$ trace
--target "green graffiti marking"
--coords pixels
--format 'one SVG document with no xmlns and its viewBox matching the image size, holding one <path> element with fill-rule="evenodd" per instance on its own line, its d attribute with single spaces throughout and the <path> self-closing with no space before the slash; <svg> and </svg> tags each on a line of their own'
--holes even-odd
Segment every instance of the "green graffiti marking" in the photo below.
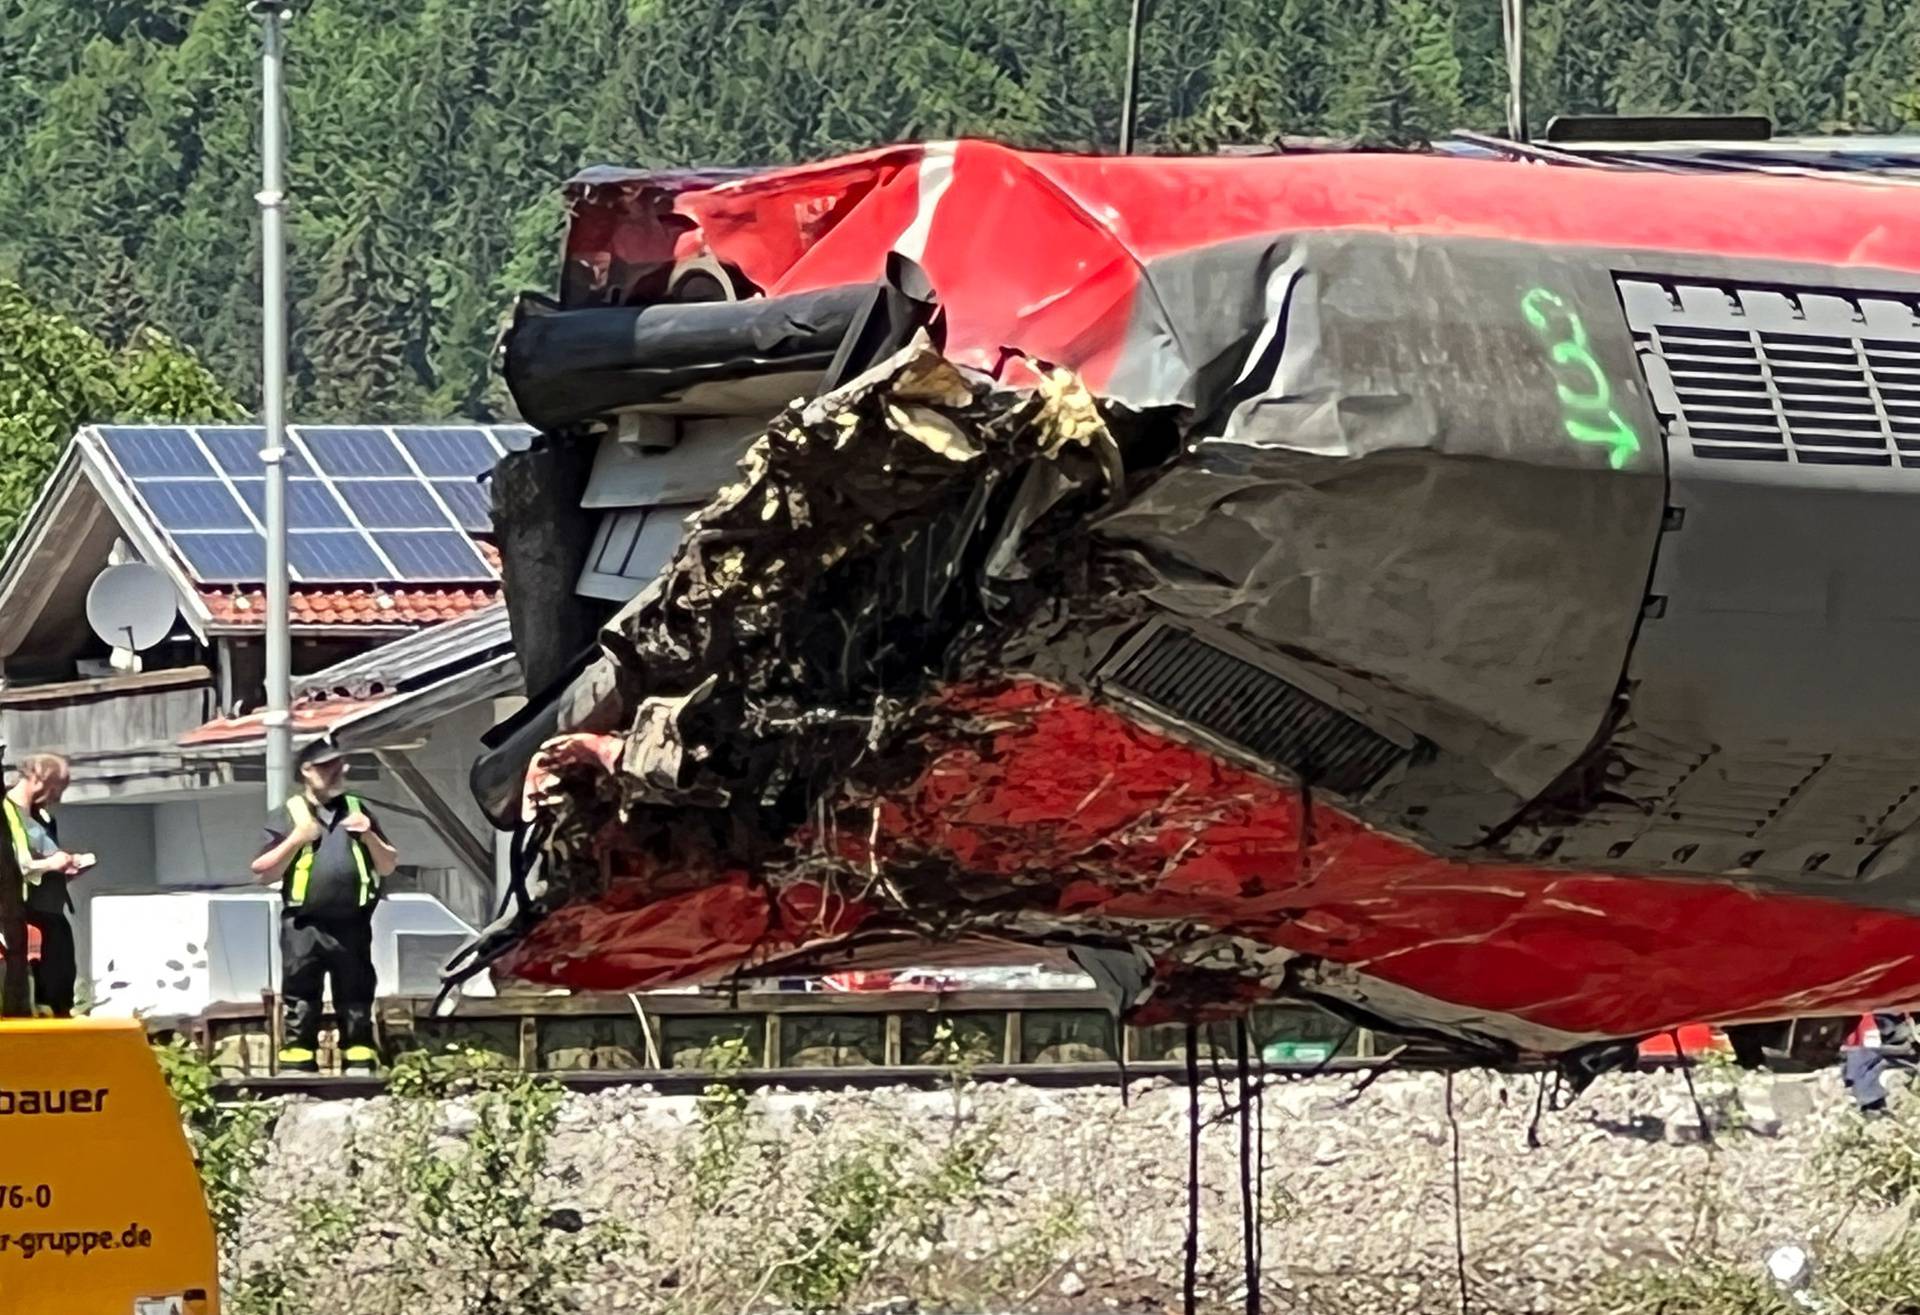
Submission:
<svg viewBox="0 0 1920 1315">
<path fill-rule="evenodd" d="M 1607 445 L 1612 469 L 1622 469 L 1640 450 L 1639 438 L 1632 426 L 1611 407 L 1611 388 L 1604 372 L 1592 354 L 1584 323 L 1557 293 L 1538 286 L 1525 293 L 1520 306 L 1529 324 L 1549 343 L 1549 355 L 1557 370 L 1556 392 L 1566 413 L 1563 417 L 1565 432 L 1577 442 Z"/>
</svg>

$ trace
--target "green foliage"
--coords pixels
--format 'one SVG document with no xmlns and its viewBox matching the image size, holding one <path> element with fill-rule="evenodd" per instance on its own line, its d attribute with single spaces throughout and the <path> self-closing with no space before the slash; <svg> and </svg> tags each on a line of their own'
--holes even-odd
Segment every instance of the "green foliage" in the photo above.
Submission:
<svg viewBox="0 0 1920 1315">
<path fill-rule="evenodd" d="M 294 413 L 306 419 L 413 419 L 446 414 L 491 417 L 505 404 L 486 362 L 499 318 L 517 289 L 552 284 L 561 214 L 555 187 L 578 166 L 603 161 L 649 165 L 781 163 L 901 139 L 981 134 L 1031 146 L 1111 147 L 1117 139 L 1127 6 L 1115 0 L 367 0 L 310 0 L 288 26 Z M 240 0 L 134 0 L 96 7 L 59 0 L 11 0 L 0 7 L 0 271 L 116 348 L 145 323 L 166 326 L 246 399 L 258 390 L 257 29 Z M 1497 0 L 1186 0 L 1151 6 L 1143 37 L 1139 139 L 1144 150 L 1203 149 L 1314 133 L 1402 143 L 1459 126 L 1498 130 L 1505 97 Z M 1887 0 L 1531 0 L 1528 92 L 1536 126 L 1557 111 L 1758 110 L 1789 131 L 1885 131 L 1920 126 L 1920 8 Z"/>
<path fill-rule="evenodd" d="M 1815 1166 L 1821 1183 L 1839 1199 L 1870 1206 L 1902 1206 L 1920 1196 L 1920 1116 L 1911 1103 L 1900 1103 L 1889 1117 L 1871 1120 L 1849 1118 L 1822 1147 Z"/>
<path fill-rule="evenodd" d="M 565 1093 L 556 1083 L 515 1070 L 497 1055 L 456 1045 L 437 1051 L 411 1052 L 393 1065 L 388 1086 L 394 1102 L 379 1123 L 379 1137 L 351 1150 L 345 1180 L 285 1204 L 284 1243 L 267 1254 L 227 1249 L 228 1307 L 237 1315 L 318 1315 L 346 1309 L 378 1311 L 383 1315 L 429 1310 L 457 1315 L 553 1315 L 573 1310 L 576 1287 L 610 1253 L 625 1245 L 623 1231 L 608 1221 L 593 1222 L 553 1200 L 549 1148 Z M 188 1106 L 204 1104 L 204 1084 L 190 1065 L 182 1070 Z"/>
<path fill-rule="evenodd" d="M 1793 1315 L 1797 1310 L 1766 1279 L 1764 1268 L 1757 1262 L 1741 1269 L 1722 1261 L 1702 1261 L 1681 1266 L 1644 1267 L 1603 1281 L 1587 1307 L 1597 1315 Z"/>
<path fill-rule="evenodd" d="M 993 1062 L 997 1057 L 991 1033 L 983 1029 L 958 1027 L 950 1020 L 942 1019 L 934 1027 L 930 1058 L 949 1073 L 957 1086 L 970 1083 L 976 1069 L 980 1064 Z"/>
<path fill-rule="evenodd" d="M 995 1286 L 1010 1294 L 1023 1294 L 1031 1288 L 1033 1275 L 1054 1273 L 1062 1253 L 1087 1232 L 1087 1203 L 1078 1197 L 1064 1195 L 1052 1198 L 1037 1224 L 1023 1232 L 1015 1243 L 994 1257 L 994 1268 L 998 1271 Z"/>
<path fill-rule="evenodd" d="M 216 1096 L 214 1070 L 196 1048 L 177 1038 L 153 1048 L 179 1111 L 203 1184 L 209 1212 L 224 1249 L 233 1250 L 239 1245 L 239 1231 L 245 1216 L 254 1173 L 263 1161 L 274 1121 L 273 1107 L 255 1100 L 223 1101 Z"/>
<path fill-rule="evenodd" d="M 1690 1062 L 1695 1094 L 1713 1130 L 1717 1132 L 1739 1132 L 1751 1128 L 1751 1117 L 1744 1103 L 1741 1086 L 1745 1072 L 1729 1051 L 1710 1050 Z"/>
<path fill-rule="evenodd" d="M 1915 1310 L 1915 1294 L 1920 1294 L 1920 1234 L 1903 1227 L 1879 1244 L 1863 1250 L 1849 1249 L 1831 1238 L 1812 1242 L 1814 1269 L 1810 1305 L 1797 1304 L 1767 1279 L 1763 1256 L 1746 1253 L 1730 1257 L 1703 1237 L 1701 1249 L 1675 1266 L 1640 1266 L 1620 1271 L 1600 1285 L 1588 1307 L 1596 1315 L 1784 1315 L 1808 1309 L 1897 1315 Z M 1809 1186 L 1820 1200 L 1832 1202 L 1835 1230 L 1858 1209 L 1909 1209 L 1920 1187 L 1920 1114 L 1903 1101 L 1892 1117 L 1870 1121 L 1849 1115 L 1828 1138 L 1816 1158 Z"/>
<path fill-rule="evenodd" d="M 409 1100 L 443 1099 L 480 1090 L 513 1087 L 524 1077 L 506 1057 L 490 1051 L 449 1043 L 439 1050 L 419 1049 L 406 1052 L 395 1060 L 387 1074 L 387 1087 L 391 1094 Z"/>
<path fill-rule="evenodd" d="M 347 1253 L 365 1221 L 363 1210 L 345 1199 L 322 1195 L 297 1202 L 293 1214 L 298 1245 L 272 1263 L 232 1264 L 225 1305 L 232 1315 L 315 1315 L 341 1258 Z"/>
<path fill-rule="evenodd" d="M 1760 1256 L 1737 1261 L 1714 1257 L 1693 1259 L 1683 1266 L 1638 1267 L 1603 1282 L 1586 1308 L 1596 1315 L 1798 1315 L 1806 1310 L 1903 1315 L 1916 1309 L 1916 1294 L 1920 1294 L 1920 1241 L 1909 1232 L 1878 1248 L 1862 1253 L 1843 1251 L 1817 1258 L 1811 1305 L 1800 1305 L 1769 1281 Z"/>
<path fill-rule="evenodd" d="M 1831 1295 L 1840 1311 L 1886 1312 L 1890 1315 L 1905 1315 L 1920 1306 L 1920 1243 L 1909 1231 L 1891 1244 L 1862 1255 L 1847 1255 L 1840 1264 L 1830 1266 L 1821 1283 L 1822 1293 Z"/>
<path fill-rule="evenodd" d="M 68 439 L 82 424 L 120 420 L 221 420 L 237 418 L 241 410 L 193 356 L 157 331 L 136 328 L 118 351 L 81 325 L 36 303 L 18 284 L 0 279 L 0 543 L 10 537 Z"/>
<path fill-rule="evenodd" d="M 943 1019 L 934 1027 L 930 1057 L 948 1072 L 952 1097 L 952 1132 L 957 1137 L 964 1124 L 968 1097 L 977 1066 L 995 1060 L 994 1038 L 986 1029 L 957 1027 L 951 1020 Z"/>
<path fill-rule="evenodd" d="M 750 1065 L 751 1054 L 744 1040 L 730 1037 L 708 1046 L 701 1066 L 714 1072 L 717 1080 L 707 1085 L 695 1104 L 699 1128 L 689 1168 L 695 1204 L 702 1213 L 716 1209 L 730 1193 L 750 1126 L 750 1097 L 729 1079 Z"/>
<path fill-rule="evenodd" d="M 909 1148 L 879 1140 L 859 1146 L 833 1163 L 824 1175 L 807 1185 L 804 1218 L 786 1244 L 786 1254 L 771 1271 L 771 1290 L 803 1313 L 841 1310 L 884 1256 L 901 1243 L 937 1239 L 948 1211 L 979 1197 L 982 1168 L 991 1149 L 990 1135 L 984 1132 L 954 1139 L 939 1155 L 930 1173 L 915 1173 Z"/>
<path fill-rule="evenodd" d="M 392 1161 L 407 1214 L 394 1278 L 423 1304 L 453 1302 L 462 1315 L 554 1315 L 572 1309 L 571 1287 L 621 1240 L 611 1224 L 589 1224 L 572 1211 L 557 1209 L 542 1189 L 551 1137 L 566 1093 L 556 1082 L 516 1070 L 487 1052 L 451 1047 L 438 1055 L 406 1055 L 395 1066 L 389 1087 L 400 1103 L 396 1121 L 402 1144 Z M 471 1117 L 449 1127 L 446 1117 L 456 1107 Z"/>
</svg>

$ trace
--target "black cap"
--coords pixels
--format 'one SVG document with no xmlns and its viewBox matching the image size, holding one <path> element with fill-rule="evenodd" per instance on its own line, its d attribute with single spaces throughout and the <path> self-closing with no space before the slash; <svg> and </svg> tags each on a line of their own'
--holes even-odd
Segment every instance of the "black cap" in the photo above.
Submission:
<svg viewBox="0 0 1920 1315">
<path fill-rule="evenodd" d="M 324 739 L 316 739 L 302 748 L 297 757 L 297 766 L 322 765 L 344 760 L 348 755 L 336 745 Z"/>
</svg>

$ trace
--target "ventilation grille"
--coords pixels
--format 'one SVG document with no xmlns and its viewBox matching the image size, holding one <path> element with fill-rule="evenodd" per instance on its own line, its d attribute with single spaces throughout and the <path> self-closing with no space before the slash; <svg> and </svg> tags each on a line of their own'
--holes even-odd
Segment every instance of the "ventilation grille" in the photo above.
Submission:
<svg viewBox="0 0 1920 1315">
<path fill-rule="evenodd" d="M 1620 289 L 1643 368 L 1672 440 L 1682 441 L 1700 459 L 1829 465 L 1920 467 L 1920 301 L 1915 298 L 1697 283 L 1621 280 Z"/>
<path fill-rule="evenodd" d="M 1349 796 L 1363 795 L 1412 751 L 1274 674 L 1182 630 L 1161 627 L 1119 663 L 1106 679 L 1110 684 L 1320 788 Z"/>
</svg>

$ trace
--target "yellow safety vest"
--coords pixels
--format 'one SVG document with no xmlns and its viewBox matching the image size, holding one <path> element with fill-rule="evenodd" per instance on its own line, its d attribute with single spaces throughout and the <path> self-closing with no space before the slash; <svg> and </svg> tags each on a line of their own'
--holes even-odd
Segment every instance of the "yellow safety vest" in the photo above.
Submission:
<svg viewBox="0 0 1920 1315">
<path fill-rule="evenodd" d="M 18 806 L 10 797 L 0 796 L 0 811 L 4 812 L 8 836 L 23 876 L 22 899 L 26 899 L 31 888 L 41 881 L 39 873 L 28 874 L 26 868 L 32 857 L 30 841 Z M 29 1004 L 35 1016 L 40 1015 L 41 1010 L 36 1000 L 33 978 L 30 974 L 28 981 Z M 27 937 L 31 943 L 31 931 Z M 22 952 L 26 954 L 26 947 L 22 947 Z"/>
<path fill-rule="evenodd" d="M 317 841 L 303 847 L 291 867 L 284 896 L 288 906 L 298 907 L 305 904 L 318 845 Z M 376 881 L 368 860 L 364 844 L 356 837 L 350 841 L 358 879 L 358 894 L 357 907 L 364 908 L 373 903 L 377 890 Z M 313 817 L 312 809 L 304 796 L 293 796 L 286 805 L 290 820 L 296 829 Z M 348 794 L 342 798 L 349 816 L 359 816 L 364 812 L 358 796 Z"/>
<path fill-rule="evenodd" d="M 4 797 L 4 811 L 8 835 L 23 877 L 23 899 L 27 890 L 41 881 L 40 873 L 28 873 L 27 868 L 32 859 L 31 846 L 22 816 L 17 804 L 9 797 Z"/>
</svg>

